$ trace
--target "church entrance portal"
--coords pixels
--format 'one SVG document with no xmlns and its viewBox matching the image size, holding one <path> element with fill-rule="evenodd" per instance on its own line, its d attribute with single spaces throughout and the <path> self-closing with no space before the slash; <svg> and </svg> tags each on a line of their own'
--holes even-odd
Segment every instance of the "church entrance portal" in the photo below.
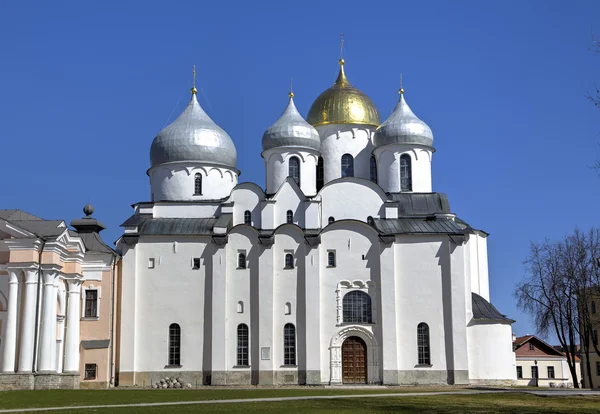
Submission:
<svg viewBox="0 0 600 414">
<path fill-rule="evenodd" d="M 360 338 L 356 336 L 351 336 L 344 341 L 342 345 L 342 379 L 344 384 L 363 384 L 367 383 L 367 347 L 364 341 Z"/>
</svg>

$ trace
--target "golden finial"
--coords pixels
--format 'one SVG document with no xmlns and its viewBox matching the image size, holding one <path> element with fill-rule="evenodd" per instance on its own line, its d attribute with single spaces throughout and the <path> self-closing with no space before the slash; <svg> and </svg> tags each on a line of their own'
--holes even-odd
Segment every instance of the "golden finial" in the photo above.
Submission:
<svg viewBox="0 0 600 414">
<path fill-rule="evenodd" d="M 290 79 L 290 91 L 288 95 L 290 99 L 294 97 L 295 96 L 293 92 L 292 81 L 292 79 Z"/>
<path fill-rule="evenodd" d="M 402 95 L 404 94 L 403 83 L 402 73 L 401 75 L 400 73 L 400 85 L 399 94 Z"/>
<path fill-rule="evenodd" d="M 196 81 L 196 68 L 194 64 L 193 67 L 193 87 L 191 88 L 191 92 L 193 95 L 197 94 Z"/>
</svg>

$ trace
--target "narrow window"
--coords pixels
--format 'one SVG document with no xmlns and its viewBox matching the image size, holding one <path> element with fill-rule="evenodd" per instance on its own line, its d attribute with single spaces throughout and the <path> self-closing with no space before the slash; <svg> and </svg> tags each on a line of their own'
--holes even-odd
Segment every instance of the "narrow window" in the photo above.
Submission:
<svg viewBox="0 0 600 414">
<path fill-rule="evenodd" d="M 180 357 L 181 335 L 181 330 L 179 325 L 174 323 L 170 325 L 169 330 L 169 346 L 168 365 L 173 366 L 180 366 Z"/>
<path fill-rule="evenodd" d="M 595 375 L 600 376 L 600 361 L 596 361 L 596 368 L 597 374 Z"/>
<path fill-rule="evenodd" d="M 335 218 L 331 216 L 331 217 L 328 218 L 328 224 L 331 224 L 335 222 Z"/>
<path fill-rule="evenodd" d="M 295 329 L 294 324 L 289 323 L 284 326 L 284 365 L 296 365 L 296 350 Z"/>
<path fill-rule="evenodd" d="M 85 364 L 85 369 L 84 380 L 92 380 L 96 379 L 97 369 L 97 365 L 95 364 Z"/>
<path fill-rule="evenodd" d="M 598 345 L 598 330 L 593 330 L 593 341 L 594 345 Z"/>
<path fill-rule="evenodd" d="M 531 343 L 529 343 L 529 350 L 532 351 L 535 349 L 534 345 Z"/>
<path fill-rule="evenodd" d="M 286 223 L 291 224 L 293 223 L 293 212 L 292 210 L 288 210 L 286 214 Z"/>
<path fill-rule="evenodd" d="M 238 301 L 237 306 L 237 313 L 243 313 L 243 310 L 244 306 L 243 301 Z"/>
<path fill-rule="evenodd" d="M 354 159 L 352 155 L 348 154 L 344 154 L 341 159 L 341 177 L 354 177 Z"/>
<path fill-rule="evenodd" d="M 417 328 L 418 350 L 418 365 L 431 365 L 430 349 L 429 326 L 425 323 L 420 323 Z"/>
<path fill-rule="evenodd" d="M 317 191 L 320 191 L 324 184 L 324 175 L 323 158 L 319 156 L 318 161 L 316 168 L 316 187 Z"/>
<path fill-rule="evenodd" d="M 592 314 L 596 314 L 596 306 L 595 301 L 592 301 L 591 304 L 591 312 Z"/>
<path fill-rule="evenodd" d="M 335 253 L 336 252 L 330 251 L 328 253 L 328 266 L 330 267 L 334 267 L 336 266 Z"/>
<path fill-rule="evenodd" d="M 374 156 L 371 156 L 370 161 L 370 180 L 375 183 L 377 183 L 377 164 L 376 160 Z"/>
<path fill-rule="evenodd" d="M 196 270 L 200 269 L 200 258 L 193 258 L 193 260 L 192 269 Z"/>
<path fill-rule="evenodd" d="M 202 176 L 200 173 L 196 173 L 195 175 L 194 188 L 194 195 L 202 195 Z"/>
<path fill-rule="evenodd" d="M 238 269 L 245 269 L 246 267 L 246 257 L 245 253 L 239 253 L 238 256 Z"/>
<path fill-rule="evenodd" d="M 249 366 L 249 335 L 248 326 L 245 324 L 240 324 L 237 328 L 237 366 Z"/>
<path fill-rule="evenodd" d="M 538 367 L 536 366 L 532 366 L 531 369 L 531 378 L 534 379 L 538 378 Z"/>
<path fill-rule="evenodd" d="M 85 291 L 85 312 L 84 317 L 97 317 L 97 307 L 98 291 L 94 289 L 89 289 Z"/>
<path fill-rule="evenodd" d="M 285 315 L 291 315 L 291 304 L 290 302 L 286 302 L 285 304 L 284 311 Z"/>
<path fill-rule="evenodd" d="M 346 294 L 343 299 L 343 321 L 346 323 L 372 323 L 372 317 L 371 298 L 367 293 L 356 290 Z"/>
<path fill-rule="evenodd" d="M 287 253 L 285 256 L 285 268 L 288 269 L 292 269 L 294 266 L 293 260 L 293 256 L 291 253 Z"/>
<path fill-rule="evenodd" d="M 409 155 L 403 154 L 400 158 L 400 171 L 401 191 L 412 191 L 412 178 L 411 163 L 411 159 Z"/>
<path fill-rule="evenodd" d="M 149 269 L 153 269 L 155 266 L 155 259 L 153 258 L 149 258 L 148 263 L 148 267 Z"/>
<path fill-rule="evenodd" d="M 372 226 L 373 224 L 374 226 L 374 220 L 372 216 L 368 216 L 367 219 L 367 223 Z"/>
<path fill-rule="evenodd" d="M 289 160 L 289 175 L 300 187 L 300 161 L 298 157 L 293 156 Z"/>
<path fill-rule="evenodd" d="M 555 375 L 554 366 L 548 366 L 547 369 L 547 374 L 549 379 L 554 379 L 555 377 Z"/>
<path fill-rule="evenodd" d="M 522 366 L 518 366 L 516 367 L 517 377 L 518 379 L 522 379 L 523 377 L 523 375 Z"/>
<path fill-rule="evenodd" d="M 247 209 L 244 213 L 244 224 L 249 225 L 251 225 L 251 212 L 248 210 Z"/>
</svg>

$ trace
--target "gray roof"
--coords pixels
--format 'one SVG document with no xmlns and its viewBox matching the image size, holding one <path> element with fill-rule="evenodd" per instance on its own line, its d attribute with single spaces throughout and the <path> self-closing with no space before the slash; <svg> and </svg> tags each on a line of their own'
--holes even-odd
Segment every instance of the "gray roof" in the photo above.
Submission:
<svg viewBox="0 0 600 414">
<path fill-rule="evenodd" d="M 131 216 L 128 219 L 119 226 L 123 227 L 136 226 L 140 224 L 146 220 L 152 218 L 152 214 L 135 214 Z"/>
<path fill-rule="evenodd" d="M 152 166 L 170 162 L 184 161 L 195 162 L 203 162 L 222 165 L 236 169 L 237 157 L 237 152 L 234 144 L 229 135 L 212 120 L 203 110 L 196 99 L 196 95 L 192 93 L 192 98 L 186 108 L 175 121 L 159 132 L 152 143 L 150 151 L 150 160 Z"/>
<path fill-rule="evenodd" d="M 19 220 L 42 220 L 41 218 L 31 214 L 18 209 L 7 209 L 5 210 L 0 210 L 0 218 L 8 221 Z"/>
<path fill-rule="evenodd" d="M 290 97 L 288 105 L 279 119 L 270 127 L 264 133 L 262 139 L 262 147 L 263 151 L 278 147 L 303 147 L 312 149 L 318 151 L 320 150 L 320 137 L 317 131 L 314 127 L 304 120 L 294 105 L 293 97 Z"/>
<path fill-rule="evenodd" d="M 433 134 L 429 126 L 415 115 L 404 99 L 404 95 L 401 93 L 399 101 L 396 107 L 388 119 L 381 124 L 375 132 L 373 140 L 375 147 L 379 147 L 391 144 L 405 144 L 405 143 L 426 145 L 431 147 L 433 144 Z"/>
<path fill-rule="evenodd" d="M 53 237 L 57 236 L 61 234 L 66 230 L 67 230 L 66 226 L 61 227 L 57 227 L 65 222 L 61 220 L 11 220 L 11 224 L 12 223 L 34 234 L 39 237 Z"/>
<path fill-rule="evenodd" d="M 444 193 L 389 193 L 387 198 L 399 202 L 399 216 L 426 216 L 436 214 L 448 214 L 451 212 L 448 198 Z"/>
<path fill-rule="evenodd" d="M 96 231 L 91 233 L 79 233 L 78 235 L 82 240 L 85 246 L 87 251 L 105 253 L 111 254 L 115 254 L 115 251 L 106 244 L 103 241 L 100 236 Z"/>
<path fill-rule="evenodd" d="M 472 300 L 473 320 L 485 322 L 483 321 L 502 323 L 506 323 L 511 324 L 515 322 L 514 320 L 508 318 L 504 315 L 499 312 L 492 304 L 482 297 L 476 293 L 472 292 Z"/>
<path fill-rule="evenodd" d="M 157 218 L 155 219 L 149 219 L 143 222 L 139 229 L 138 234 L 143 235 L 212 235 L 212 230 L 218 219 L 216 218 Z"/>
<path fill-rule="evenodd" d="M 440 219 L 436 218 L 431 219 L 421 218 L 399 218 L 397 219 L 374 219 L 374 227 L 379 233 L 387 235 L 394 234 L 466 234 L 471 232 L 472 230 L 466 223 L 444 218 Z"/>
</svg>

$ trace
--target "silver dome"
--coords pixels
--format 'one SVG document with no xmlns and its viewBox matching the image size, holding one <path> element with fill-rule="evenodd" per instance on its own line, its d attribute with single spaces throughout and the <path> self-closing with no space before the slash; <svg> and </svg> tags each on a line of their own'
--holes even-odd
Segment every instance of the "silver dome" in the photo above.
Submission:
<svg viewBox="0 0 600 414">
<path fill-rule="evenodd" d="M 194 92 L 188 105 L 175 121 L 159 132 L 152 143 L 150 151 L 151 167 L 164 163 L 182 161 L 203 162 L 223 165 L 229 167 L 236 168 L 237 152 L 234 144 L 230 137 L 224 130 L 214 123 L 201 107 L 198 102 Z"/>
<path fill-rule="evenodd" d="M 262 144 L 263 151 L 274 148 L 288 146 L 309 148 L 318 151 L 320 150 L 320 137 L 316 129 L 311 125 L 305 121 L 296 108 L 293 99 L 293 94 L 290 94 L 289 102 L 285 110 L 279 119 L 263 133 Z"/>
<path fill-rule="evenodd" d="M 379 147 L 390 144 L 402 144 L 406 143 L 413 144 L 419 144 L 429 146 L 433 146 L 433 134 L 429 126 L 414 114 L 405 100 L 402 92 L 398 104 L 389 118 L 378 127 L 374 135 L 374 146 Z"/>
</svg>

